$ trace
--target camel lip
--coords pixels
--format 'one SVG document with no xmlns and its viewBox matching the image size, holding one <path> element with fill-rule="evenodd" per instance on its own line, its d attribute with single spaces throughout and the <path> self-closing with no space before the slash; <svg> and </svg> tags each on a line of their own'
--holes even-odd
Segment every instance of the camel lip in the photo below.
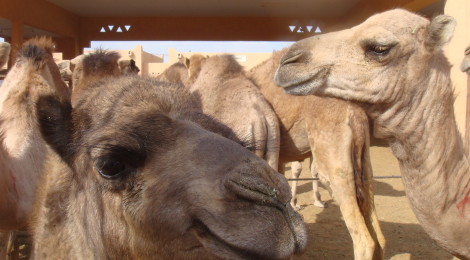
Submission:
<svg viewBox="0 0 470 260">
<path fill-rule="evenodd" d="M 205 250 L 213 254 L 210 246 L 216 246 L 220 249 L 216 251 L 224 251 L 230 254 L 230 259 L 238 260 L 251 259 L 263 259 L 263 257 L 255 253 L 238 247 L 227 242 L 223 239 L 215 234 L 206 224 L 199 220 L 197 220 L 193 226 L 194 231 L 196 236 Z M 196 247 L 192 249 L 197 249 Z"/>
<path fill-rule="evenodd" d="M 275 81 L 278 86 L 284 89 L 285 92 L 292 95 L 299 95 L 297 96 L 310 95 L 315 94 L 325 83 L 328 76 L 330 72 L 330 66 L 326 65 L 326 66 L 317 67 L 313 72 L 309 72 L 302 75 L 301 73 L 298 77 L 291 77 L 286 80 L 281 78 L 285 72 L 281 72 L 281 66 L 276 73 L 275 77 Z"/>
</svg>

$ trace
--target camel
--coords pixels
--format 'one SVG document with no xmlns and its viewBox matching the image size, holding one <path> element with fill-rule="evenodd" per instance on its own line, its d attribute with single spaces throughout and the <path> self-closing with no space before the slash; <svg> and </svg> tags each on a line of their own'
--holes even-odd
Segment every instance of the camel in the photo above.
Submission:
<svg viewBox="0 0 470 260">
<path fill-rule="evenodd" d="M 280 162 L 300 160 L 313 155 L 311 163 L 311 170 L 314 177 L 318 174 L 321 180 L 329 186 L 333 197 L 337 202 L 352 239 L 355 259 L 382 259 L 385 242 L 375 210 L 372 186 L 372 171 L 369 152 L 369 125 L 367 116 L 363 110 L 357 105 L 337 99 L 312 96 L 304 97 L 288 95 L 274 83 L 273 78 L 282 56 L 288 51 L 284 49 L 273 53 L 270 58 L 250 70 L 249 77 L 258 87 L 279 118 L 281 133 L 281 139 Z M 314 183 L 314 197 L 316 188 L 318 184 Z"/>
<path fill-rule="evenodd" d="M 470 44 L 465 50 L 464 54 L 465 54 L 464 58 L 461 63 L 460 68 L 462 72 L 465 72 L 470 75 Z"/>
<path fill-rule="evenodd" d="M 306 242 L 306 231 L 301 216 L 289 205 L 290 197 L 289 187 L 285 178 L 276 172 L 264 161 L 235 142 L 204 129 L 200 124 L 211 124 L 210 120 L 194 122 L 189 92 L 182 91 L 180 86 L 145 77 L 130 75 L 105 77 L 97 81 L 87 79 L 90 68 L 99 68 L 102 59 L 109 60 L 107 56 L 96 53 L 84 58 L 84 69 L 79 82 L 89 82 L 94 86 L 84 87 L 74 106 L 52 93 L 38 97 L 34 117 L 38 120 L 42 136 L 51 148 L 47 158 L 48 167 L 42 179 L 32 223 L 34 237 L 32 258 L 61 259 L 284 259 L 302 251 Z M 43 64 L 41 56 L 27 55 L 28 51 L 21 51 L 19 61 L 33 71 L 36 63 Z M 10 76 L 33 78 L 38 75 L 20 74 Z M 57 69 L 56 78 L 61 77 Z"/>
<path fill-rule="evenodd" d="M 0 42 L 0 69 L 4 67 L 7 63 L 9 59 L 9 56 L 11 48 L 10 44 L 6 42 Z"/>
<path fill-rule="evenodd" d="M 135 64 L 134 59 L 121 59 L 120 55 L 116 52 L 110 52 L 102 50 L 97 50 L 95 55 L 96 63 L 92 63 L 98 68 L 95 68 L 83 63 L 87 61 L 84 58 L 91 54 L 77 56 L 71 61 L 72 67 L 72 91 L 71 100 L 73 106 L 85 87 L 92 86 L 91 82 L 100 80 L 104 77 L 116 77 L 120 75 L 137 75 L 140 70 Z M 87 74 L 89 77 L 83 77 L 83 74 Z"/>
<path fill-rule="evenodd" d="M 16 229 L 25 225 L 32 210 L 37 183 L 42 170 L 47 148 L 46 144 L 40 137 L 39 127 L 35 119 L 31 116 L 35 111 L 34 101 L 37 95 L 55 93 L 61 99 L 68 99 L 70 94 L 64 83 L 56 75 L 59 71 L 52 58 L 50 40 L 41 37 L 33 42 L 27 41 L 24 48 L 32 51 L 34 55 L 41 58 L 41 62 L 33 63 L 27 59 L 19 59 L 7 75 L 1 87 L 0 96 L 0 130 L 2 134 L 0 145 L 0 191 L 3 195 L 0 198 L 0 230 L 7 231 Z"/>
<path fill-rule="evenodd" d="M 273 169 L 278 170 L 279 144 L 280 141 L 278 119 L 270 106 L 256 87 L 251 81 L 246 78 L 244 70 L 235 59 L 232 55 L 219 55 L 208 57 L 197 54 L 193 54 L 189 61 L 189 79 L 185 82 L 190 91 L 199 101 L 202 112 L 211 116 L 219 120 L 233 130 L 239 139 L 243 140 L 248 147 L 256 153 L 260 158 L 264 158 Z"/>
<path fill-rule="evenodd" d="M 451 39 L 455 25 L 454 18 L 444 15 L 437 16 L 430 21 L 416 14 L 400 9 L 395 9 L 372 16 L 361 24 L 350 29 L 326 34 L 305 39 L 293 44 L 281 60 L 281 64 L 276 72 L 275 81 L 288 93 L 298 95 L 308 95 L 312 94 L 340 98 L 353 101 L 361 105 L 375 122 L 374 129 L 375 135 L 388 141 L 393 153 L 398 159 L 406 194 L 413 210 L 423 229 L 442 247 L 459 258 L 470 260 L 470 165 L 466 155 L 462 139 L 456 125 L 453 106 L 454 93 L 450 76 L 450 65 L 441 48 Z"/>
<path fill-rule="evenodd" d="M 187 81 L 189 76 L 188 72 L 188 68 L 187 65 L 186 65 L 181 62 L 176 62 L 170 66 L 166 69 L 159 75 L 156 77 L 157 79 L 173 83 L 181 84 L 184 85 Z"/>
</svg>

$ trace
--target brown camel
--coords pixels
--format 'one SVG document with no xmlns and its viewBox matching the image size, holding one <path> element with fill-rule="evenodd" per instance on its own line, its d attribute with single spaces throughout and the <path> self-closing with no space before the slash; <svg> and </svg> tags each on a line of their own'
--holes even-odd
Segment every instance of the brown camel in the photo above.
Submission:
<svg viewBox="0 0 470 260">
<path fill-rule="evenodd" d="M 311 94 L 336 97 L 354 101 L 363 106 L 375 123 L 375 133 L 379 138 L 387 139 L 395 156 L 399 161 L 406 194 L 409 199 L 413 210 L 425 231 L 443 247 L 453 254 L 463 259 L 470 259 L 470 167 L 461 137 L 456 125 L 453 106 L 454 94 L 450 77 L 450 65 L 441 49 L 451 38 L 455 25 L 455 19 L 444 15 L 438 16 L 431 21 L 408 11 L 397 9 L 372 16 L 363 23 L 350 29 L 305 39 L 294 44 L 284 56 L 276 75 L 276 82 L 289 93 L 302 95 Z"/>
<path fill-rule="evenodd" d="M 277 170 L 278 166 L 279 149 L 280 141 L 278 119 L 270 106 L 257 88 L 246 76 L 244 70 L 238 63 L 232 55 L 221 55 L 206 57 L 195 53 L 190 59 L 189 64 L 189 79 L 186 83 L 190 91 L 198 100 L 201 108 L 203 112 L 219 120 L 233 130 L 239 139 L 243 140 L 260 158 L 264 158 L 273 169 Z"/>
<path fill-rule="evenodd" d="M 54 93 L 47 93 L 35 99 L 36 109 L 31 118 L 38 118 L 42 136 L 52 149 L 48 154 L 48 169 L 41 181 L 32 224 L 34 233 L 32 258 L 51 259 L 284 259 L 304 249 L 306 241 L 306 232 L 301 216 L 289 205 L 290 195 L 288 182 L 265 162 L 233 141 L 201 128 L 200 123 L 210 124 L 210 120 L 193 122 L 190 95 L 177 86 L 138 76 L 105 77 L 96 81 L 87 79 L 88 66 L 99 69 L 100 60 L 109 58 L 96 53 L 84 58 L 85 65 L 80 83 L 90 82 L 93 86 L 83 88 L 73 108 L 67 99 L 62 99 Z M 40 76 L 35 69 L 45 62 L 40 55 L 35 55 L 37 46 L 30 46 L 20 52 L 20 62 L 29 73 L 11 72 L 9 76 L 26 81 Z M 54 78 L 61 78 L 57 68 Z M 43 88 L 49 87 L 45 81 Z"/>
<path fill-rule="evenodd" d="M 173 83 L 181 84 L 185 84 L 187 81 L 189 76 L 188 71 L 188 67 L 184 64 L 181 62 L 176 62 L 166 69 L 159 75 L 156 77 L 157 79 Z"/>
<path fill-rule="evenodd" d="M 40 130 L 35 118 L 31 116 L 36 110 L 34 104 L 36 99 L 39 95 L 54 94 L 63 101 L 70 98 L 69 92 L 65 84 L 61 81 L 59 71 L 53 60 L 51 53 L 52 49 L 50 41 L 45 38 L 41 38 L 26 42 L 20 53 L 23 53 L 7 75 L 1 87 L 0 96 L 0 130 L 2 134 L 0 145 L 0 191 L 2 195 L 0 199 L 0 230 L 7 231 L 16 229 L 25 225 L 31 213 L 33 205 L 37 183 L 43 167 L 43 163 L 48 149 L 45 143 L 40 137 Z M 34 55 L 42 60 L 39 62 L 32 62 L 28 55 Z M 31 54 L 25 51 L 30 50 Z"/>
<path fill-rule="evenodd" d="M 337 99 L 312 96 L 304 97 L 288 95 L 274 83 L 273 78 L 281 58 L 288 50 L 287 49 L 273 53 L 272 57 L 251 70 L 249 76 L 261 91 L 273 108 L 279 119 L 281 132 L 281 139 L 280 162 L 300 160 L 313 155 L 311 166 L 313 175 L 319 174 L 320 178 L 331 187 L 332 196 L 338 204 L 353 241 L 355 259 L 382 259 L 385 240 L 381 230 L 375 210 L 372 186 L 372 172 L 369 153 L 369 128 L 368 119 L 364 111 L 357 105 Z"/>
<path fill-rule="evenodd" d="M 465 54 L 464 58 L 461 63 L 460 68 L 462 72 L 465 72 L 470 75 L 470 44 L 465 50 L 464 54 Z"/>
</svg>

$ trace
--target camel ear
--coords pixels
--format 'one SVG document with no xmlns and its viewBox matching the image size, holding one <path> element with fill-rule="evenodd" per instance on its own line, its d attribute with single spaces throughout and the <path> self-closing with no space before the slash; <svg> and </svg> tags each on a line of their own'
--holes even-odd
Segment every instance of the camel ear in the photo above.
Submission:
<svg viewBox="0 0 470 260">
<path fill-rule="evenodd" d="M 59 101 L 55 96 L 41 96 L 36 104 L 37 117 L 39 124 L 40 130 L 43 138 L 50 147 L 67 162 L 72 152 L 70 148 L 72 137 L 72 126 L 71 113 L 72 109 L 69 101 Z"/>
<path fill-rule="evenodd" d="M 440 48 L 449 42 L 453 35 L 454 30 L 456 25 L 456 21 L 453 17 L 445 15 L 439 15 L 432 20 L 428 29 L 427 39 L 426 40 L 426 44 L 429 48 L 434 49 L 438 49 Z"/>
<path fill-rule="evenodd" d="M 185 65 L 188 70 L 190 66 L 190 59 L 189 59 L 185 57 L 184 58 L 184 65 Z"/>
</svg>

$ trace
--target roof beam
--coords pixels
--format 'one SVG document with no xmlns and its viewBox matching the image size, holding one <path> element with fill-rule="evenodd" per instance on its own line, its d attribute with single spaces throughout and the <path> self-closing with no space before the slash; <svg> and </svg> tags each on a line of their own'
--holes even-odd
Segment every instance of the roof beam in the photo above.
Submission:
<svg viewBox="0 0 470 260">
<path fill-rule="evenodd" d="M 12 22 L 19 21 L 27 25 L 43 30 L 58 34 L 59 35 L 70 37 L 77 37 L 79 32 L 79 17 L 45 0 L 0 0 L 0 17 L 6 18 Z"/>
</svg>

